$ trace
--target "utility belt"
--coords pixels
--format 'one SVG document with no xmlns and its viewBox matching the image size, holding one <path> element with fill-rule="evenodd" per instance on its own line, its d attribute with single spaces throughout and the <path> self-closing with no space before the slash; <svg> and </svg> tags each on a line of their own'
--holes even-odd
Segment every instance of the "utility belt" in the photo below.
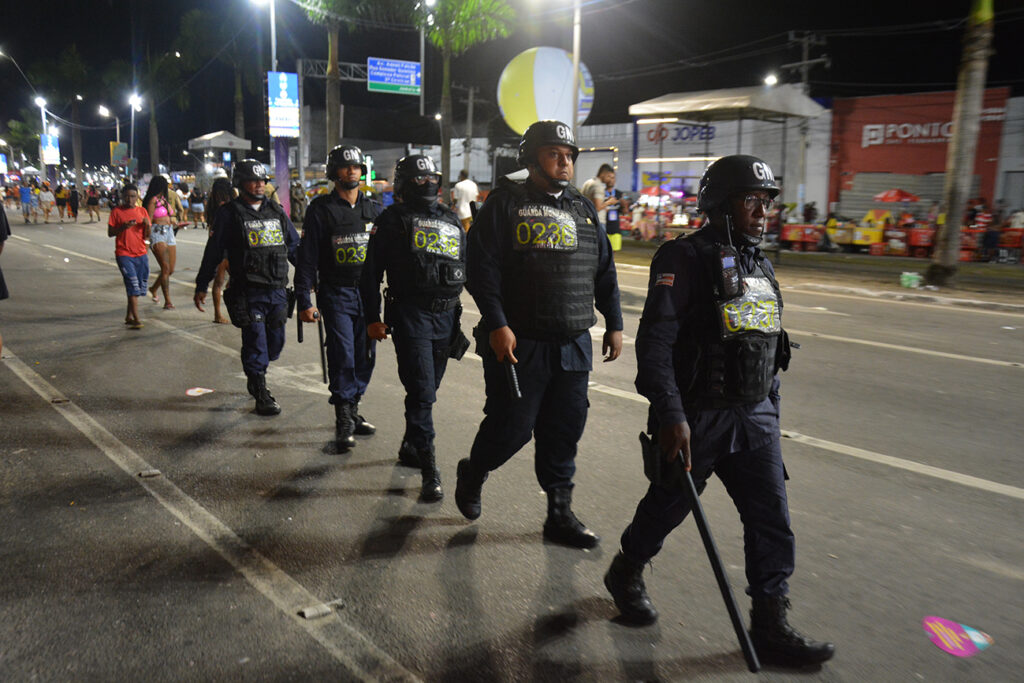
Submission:
<svg viewBox="0 0 1024 683">
<path fill-rule="evenodd" d="M 570 343 L 588 330 L 581 330 L 577 332 L 563 333 L 551 333 L 527 329 L 523 329 L 512 327 L 513 331 L 517 338 L 523 338 L 539 342 L 552 343 L 561 345 Z"/>
<path fill-rule="evenodd" d="M 418 295 L 396 296 L 388 290 L 384 290 L 385 303 L 392 303 L 396 302 L 405 303 L 412 303 L 421 308 L 432 313 L 440 313 L 449 311 L 461 306 L 461 299 L 458 295 L 448 298 L 436 297 L 429 295 Z"/>
<path fill-rule="evenodd" d="M 341 288 L 346 287 L 359 287 L 362 279 L 358 277 L 352 278 L 338 278 L 322 279 L 320 283 L 320 287 L 337 287 Z"/>
</svg>

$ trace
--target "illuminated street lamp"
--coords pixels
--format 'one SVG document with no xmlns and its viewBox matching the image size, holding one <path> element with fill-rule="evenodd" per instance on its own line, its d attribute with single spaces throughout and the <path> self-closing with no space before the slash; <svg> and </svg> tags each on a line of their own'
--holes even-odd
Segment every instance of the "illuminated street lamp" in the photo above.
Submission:
<svg viewBox="0 0 1024 683">
<path fill-rule="evenodd" d="M 271 47 L 272 53 L 271 57 L 272 67 L 272 71 L 277 71 L 276 27 L 275 0 L 269 0 L 271 33 Z M 268 0 L 251 0 L 255 5 L 262 6 L 268 3 Z"/>
<path fill-rule="evenodd" d="M 106 118 L 112 117 L 115 118 L 116 132 L 116 142 L 120 143 L 120 135 L 119 118 L 114 114 L 106 107 L 104 105 L 100 105 L 98 109 L 98 113 L 102 116 Z"/>
<path fill-rule="evenodd" d="M 778 79 L 775 73 L 770 73 L 764 77 L 764 84 L 769 87 L 777 84 Z"/>
</svg>

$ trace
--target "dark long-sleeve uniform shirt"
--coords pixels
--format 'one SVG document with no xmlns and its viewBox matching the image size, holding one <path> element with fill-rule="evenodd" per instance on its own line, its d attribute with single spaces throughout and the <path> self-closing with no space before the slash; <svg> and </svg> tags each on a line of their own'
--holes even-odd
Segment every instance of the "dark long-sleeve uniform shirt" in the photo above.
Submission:
<svg viewBox="0 0 1024 683">
<path fill-rule="evenodd" d="M 316 198 L 310 206 L 303 224 L 303 235 L 298 251 L 294 281 L 297 304 L 300 311 L 309 309 L 312 305 L 310 292 L 317 284 L 317 272 L 322 282 L 325 273 L 334 267 L 334 251 L 331 244 L 331 227 L 328 223 L 329 215 L 324 204 L 332 203 L 338 206 L 342 212 L 349 213 L 352 220 L 357 224 L 362 222 L 363 202 L 372 202 L 368 198 L 360 194 L 354 207 L 350 205 L 333 190 L 330 194 Z M 358 295 L 354 292 L 349 295 L 354 299 L 350 303 L 357 308 Z M 375 209 L 374 214 L 380 214 L 379 204 Z"/>
<path fill-rule="evenodd" d="M 513 251 L 514 232 L 518 219 L 514 217 L 515 196 L 500 185 L 490 194 L 478 214 L 468 235 L 467 278 L 466 288 L 473 297 L 482 315 L 481 328 L 487 332 L 508 325 L 502 302 L 502 282 L 506 257 Z M 597 310 L 604 316 L 606 330 L 621 331 L 623 327 L 616 271 L 608 238 L 600 226 L 596 210 L 591 202 L 577 193 L 575 197 L 582 200 L 587 214 L 597 229 L 598 263 L 594 280 L 594 295 Z M 563 358 L 564 369 L 589 370 L 592 359 L 592 346 L 587 332 L 566 348 L 578 348 L 581 355 L 575 359 Z M 562 210 L 571 211 L 569 190 L 563 191 L 558 198 L 527 182 L 526 186 L 531 200 L 543 203 Z"/>
<path fill-rule="evenodd" d="M 709 266 L 701 262 L 701 257 L 692 240 L 676 239 L 661 246 L 652 260 L 647 297 L 635 344 L 638 368 L 635 384 L 638 391 L 650 401 L 653 415 L 660 425 L 688 422 L 693 432 L 712 432 L 701 435 L 706 443 L 713 442 L 731 450 L 756 447 L 764 443 L 778 428 L 778 377 L 774 380 L 769 398 L 757 403 L 712 409 L 703 408 L 688 415 L 684 409 L 681 387 L 689 386 L 697 359 L 684 356 L 690 339 L 700 339 L 710 326 L 717 329 Z M 774 279 L 774 268 L 758 248 L 743 247 L 739 249 L 738 265 L 743 276 L 761 274 L 758 265 Z"/>
<path fill-rule="evenodd" d="M 204 250 L 202 261 L 196 277 L 196 293 L 206 292 L 210 282 L 215 276 L 217 267 L 226 255 L 229 262 L 229 272 L 232 284 L 237 287 L 246 282 L 243 254 L 246 248 L 244 231 L 233 208 L 225 205 L 217 210 L 209 239 Z M 265 199 L 255 208 L 239 197 L 231 201 L 239 204 L 245 213 L 255 219 L 278 218 L 281 222 L 289 260 L 294 266 L 296 253 L 299 243 L 299 236 L 292 223 L 283 210 L 269 199 Z"/>
<path fill-rule="evenodd" d="M 437 219 L 445 218 L 454 225 L 460 225 L 456 215 L 448 208 L 439 203 L 428 209 L 414 209 L 402 202 L 390 206 L 377 217 L 367 248 L 367 255 L 363 265 L 360 288 L 366 325 L 381 321 L 381 295 L 380 286 L 386 271 L 389 294 L 401 302 L 424 295 L 415 285 L 415 266 L 405 226 L 403 222 L 403 216 L 410 213 Z M 402 306 L 401 321 L 391 320 L 387 321 L 390 326 L 400 322 L 403 332 L 429 339 L 447 338 L 451 333 L 451 315 L 439 315 L 412 303 Z"/>
</svg>

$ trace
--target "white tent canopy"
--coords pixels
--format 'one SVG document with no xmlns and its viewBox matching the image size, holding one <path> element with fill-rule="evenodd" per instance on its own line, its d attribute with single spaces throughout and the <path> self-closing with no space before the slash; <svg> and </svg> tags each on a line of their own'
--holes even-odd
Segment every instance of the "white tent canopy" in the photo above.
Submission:
<svg viewBox="0 0 1024 683">
<path fill-rule="evenodd" d="M 629 114 L 636 117 L 653 116 L 682 115 L 689 119 L 703 121 L 746 119 L 777 120 L 789 116 L 814 118 L 826 110 L 801 92 L 800 87 L 792 84 L 784 84 L 771 87 L 763 86 L 668 94 L 629 106 Z"/>
<path fill-rule="evenodd" d="M 227 131 L 223 130 L 206 134 L 188 141 L 188 150 L 252 150 L 252 145 L 251 141 L 236 136 Z"/>
</svg>

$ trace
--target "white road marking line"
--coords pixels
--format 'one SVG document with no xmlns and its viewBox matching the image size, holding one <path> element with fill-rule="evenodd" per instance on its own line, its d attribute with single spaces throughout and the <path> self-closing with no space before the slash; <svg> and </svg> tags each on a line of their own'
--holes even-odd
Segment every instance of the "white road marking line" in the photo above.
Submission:
<svg viewBox="0 0 1024 683">
<path fill-rule="evenodd" d="M 862 303 L 867 296 L 871 303 L 890 304 L 928 308 L 944 311 L 969 312 L 990 315 L 1024 317 L 1024 313 L 970 307 L 965 304 L 959 304 L 953 309 L 949 305 L 919 301 L 894 299 L 880 296 L 883 292 L 861 288 L 856 289 L 863 294 L 856 295 L 847 293 L 830 292 L 816 289 L 819 285 L 815 283 L 801 283 L 793 285 L 782 285 L 782 289 L 796 293 L 856 300 Z M 973 304 L 972 300 L 959 299 L 955 297 L 936 297 L 966 302 Z"/>
<path fill-rule="evenodd" d="M 1024 489 L 963 474 L 850 446 L 808 436 L 795 432 L 782 430 L 783 437 L 824 450 L 890 466 L 988 492 L 1006 496 L 1024 501 Z"/>
<path fill-rule="evenodd" d="M 905 352 L 971 362 L 1008 367 L 1024 368 L 1024 362 L 1005 361 L 932 350 L 861 339 L 857 339 L 826 334 L 786 328 L 788 333 L 793 336 L 803 335 L 816 338 L 845 343 L 856 344 Z"/>
<path fill-rule="evenodd" d="M 295 624 L 319 642 L 346 671 L 340 678 L 354 677 L 363 680 L 395 680 L 414 681 L 420 680 L 335 613 L 314 621 L 301 618 L 297 612 L 305 606 L 323 602 L 245 541 L 166 477 L 144 479 L 137 476 L 138 472 L 155 469 L 140 456 L 118 439 L 81 408 L 73 403 L 24 363 L 8 348 L 3 359 L 17 376 L 88 439 L 116 465 L 239 572 L 246 581 L 266 597 Z"/>
</svg>

